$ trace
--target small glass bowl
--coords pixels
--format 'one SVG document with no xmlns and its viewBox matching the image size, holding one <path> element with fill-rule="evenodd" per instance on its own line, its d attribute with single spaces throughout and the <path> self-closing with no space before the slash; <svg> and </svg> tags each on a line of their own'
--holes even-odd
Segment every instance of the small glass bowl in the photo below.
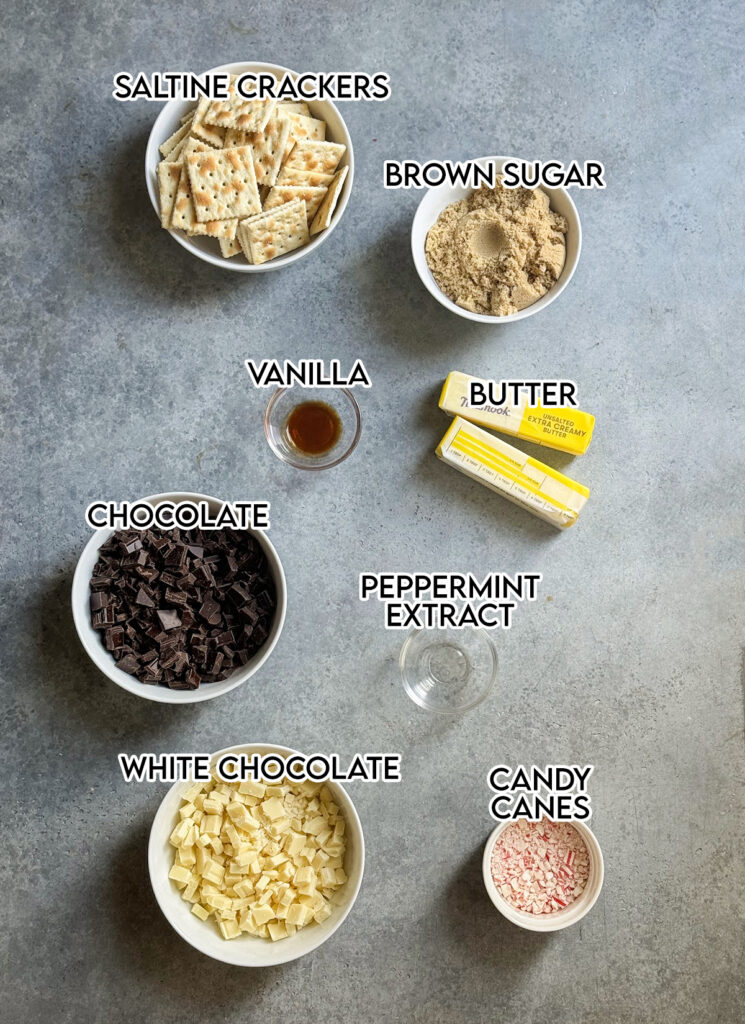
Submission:
<svg viewBox="0 0 745 1024">
<path fill-rule="evenodd" d="M 466 711 L 481 703 L 489 693 L 496 679 L 498 667 L 497 651 L 488 633 L 484 629 L 467 627 L 463 629 L 415 629 L 408 636 L 400 652 L 399 663 L 403 685 L 408 696 L 423 709 L 443 715 L 455 715 Z"/>
<path fill-rule="evenodd" d="M 274 453 L 283 461 L 297 468 L 307 470 L 319 470 L 333 467 L 344 461 L 357 446 L 361 432 L 361 416 L 358 404 L 351 391 L 346 388 L 312 388 L 294 387 L 278 389 L 269 401 L 264 418 L 264 429 L 267 440 Z M 338 416 L 341 424 L 340 436 L 332 448 L 320 455 L 308 455 L 299 450 L 290 440 L 287 429 L 287 422 L 293 410 L 299 405 L 315 401 L 322 402 L 332 408 Z"/>
</svg>

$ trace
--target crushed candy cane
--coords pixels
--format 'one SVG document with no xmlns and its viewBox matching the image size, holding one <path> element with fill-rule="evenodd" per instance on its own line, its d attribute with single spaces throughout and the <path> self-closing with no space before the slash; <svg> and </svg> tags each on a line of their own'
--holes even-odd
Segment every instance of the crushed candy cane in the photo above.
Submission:
<svg viewBox="0 0 745 1024">
<path fill-rule="evenodd" d="M 588 880 L 590 863 L 587 848 L 577 829 L 572 824 L 544 819 L 539 822 L 520 820 L 509 824 L 498 837 L 491 855 L 491 874 L 497 890 L 510 905 L 519 910 L 534 914 L 548 914 L 564 909 L 581 895 Z"/>
</svg>

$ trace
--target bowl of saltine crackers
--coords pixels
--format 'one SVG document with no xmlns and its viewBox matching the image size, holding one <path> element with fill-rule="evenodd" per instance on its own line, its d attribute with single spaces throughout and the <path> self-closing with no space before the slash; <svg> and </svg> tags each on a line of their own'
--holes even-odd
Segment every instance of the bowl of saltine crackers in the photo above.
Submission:
<svg viewBox="0 0 745 1024">
<path fill-rule="evenodd" d="M 232 63 L 213 68 L 210 72 L 229 72 L 233 77 L 228 100 L 172 100 L 165 104 L 153 126 L 146 149 L 146 182 L 150 198 L 161 225 L 180 245 L 199 258 L 220 267 L 244 273 L 269 271 L 288 265 L 316 250 L 339 223 L 351 193 L 354 169 L 353 147 L 345 122 L 332 101 L 293 102 L 243 99 L 234 88 L 237 76 L 246 72 L 274 74 L 277 79 L 297 73 L 275 64 Z"/>
</svg>

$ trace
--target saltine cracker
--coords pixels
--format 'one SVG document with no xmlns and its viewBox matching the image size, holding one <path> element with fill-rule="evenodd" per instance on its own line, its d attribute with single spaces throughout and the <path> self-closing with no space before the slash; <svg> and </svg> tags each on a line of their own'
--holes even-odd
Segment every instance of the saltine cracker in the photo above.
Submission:
<svg viewBox="0 0 745 1024">
<path fill-rule="evenodd" d="M 283 186 L 275 185 L 271 190 L 263 206 L 264 211 L 279 207 L 298 199 L 303 199 L 306 204 L 306 215 L 310 224 L 319 208 L 328 190 L 326 186 L 315 187 L 301 186 Z"/>
<path fill-rule="evenodd" d="M 253 153 L 251 145 L 202 153 L 191 153 L 185 160 L 185 168 L 188 173 L 196 217 L 201 222 L 231 218 L 244 218 L 261 211 L 261 206 L 253 163 Z"/>
<path fill-rule="evenodd" d="M 190 123 L 188 122 L 182 125 L 159 146 L 162 157 L 167 159 L 169 155 L 175 148 L 189 133 L 190 127 Z"/>
<path fill-rule="evenodd" d="M 309 171 L 319 171 L 325 173 L 333 173 L 337 167 L 346 150 L 346 145 L 331 142 L 311 140 L 297 142 L 293 148 L 286 162 L 286 167 L 293 167 Z"/>
<path fill-rule="evenodd" d="M 282 185 L 302 185 L 305 187 L 316 188 L 320 185 L 330 185 L 334 179 L 334 174 L 323 174 L 322 171 L 302 171 L 297 167 L 291 167 L 283 166 L 279 172 L 275 184 Z"/>
<path fill-rule="evenodd" d="M 196 218 L 187 170 L 182 165 L 179 184 L 176 194 L 172 213 L 171 228 L 184 230 L 190 235 L 203 235 L 216 238 L 233 239 L 237 228 L 237 218 L 233 219 L 214 220 L 209 222 L 199 222 Z"/>
<path fill-rule="evenodd" d="M 278 116 L 283 116 L 287 113 L 295 113 L 307 116 L 311 116 L 310 106 L 305 102 L 301 101 L 279 101 L 277 110 Z"/>
<path fill-rule="evenodd" d="M 310 234 L 314 235 L 326 229 L 330 223 L 348 173 L 349 168 L 345 166 L 338 171 L 328 188 L 325 196 L 310 226 Z"/>
<path fill-rule="evenodd" d="M 290 126 L 286 119 L 273 117 L 261 132 L 246 133 L 235 129 L 226 129 L 225 147 L 251 145 L 253 152 L 254 168 L 258 185 L 273 185 L 276 180 L 284 154 L 288 145 Z"/>
<path fill-rule="evenodd" d="M 210 101 L 206 97 L 202 97 L 197 106 L 191 128 L 191 134 L 203 141 L 216 148 L 222 148 L 224 144 L 225 129 L 212 126 L 204 122 L 204 117 L 210 105 Z"/>
<path fill-rule="evenodd" d="M 282 166 L 275 185 L 312 187 L 327 186 L 332 182 L 334 175 L 321 172 L 311 171 L 305 171 L 300 169 Z"/>
<path fill-rule="evenodd" d="M 214 100 L 210 102 L 205 117 L 206 124 L 225 128 L 232 128 L 250 132 L 262 131 L 274 113 L 278 101 L 271 99 L 256 100 L 244 98 L 238 94 L 236 89 L 237 77 L 232 75 L 229 90 L 229 98 L 225 100 Z"/>
<path fill-rule="evenodd" d="M 305 204 L 304 200 L 299 199 L 278 208 L 241 222 L 238 227 L 238 237 L 249 262 L 259 265 L 278 256 L 291 252 L 308 243 L 309 237 Z"/>
<path fill-rule="evenodd" d="M 163 228 L 168 229 L 171 223 L 171 217 L 182 169 L 181 162 L 170 162 L 163 160 L 158 165 L 158 177 L 161 224 Z"/>
</svg>

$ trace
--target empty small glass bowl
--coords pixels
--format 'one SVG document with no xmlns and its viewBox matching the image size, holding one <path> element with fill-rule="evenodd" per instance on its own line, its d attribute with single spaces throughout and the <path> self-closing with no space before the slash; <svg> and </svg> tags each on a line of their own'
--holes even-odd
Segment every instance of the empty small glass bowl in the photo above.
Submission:
<svg viewBox="0 0 745 1024">
<path fill-rule="evenodd" d="M 404 688 L 410 698 L 423 709 L 444 715 L 454 715 L 470 709 L 482 702 L 491 690 L 497 676 L 498 660 L 496 649 L 488 633 L 484 629 L 467 627 L 463 629 L 416 629 L 410 633 L 401 650 L 399 664 Z"/>
<path fill-rule="evenodd" d="M 359 407 L 351 391 L 346 388 L 312 388 L 295 387 L 278 389 L 269 401 L 264 418 L 264 427 L 267 440 L 274 453 L 283 461 L 299 469 L 316 470 L 330 468 L 344 461 L 356 447 L 361 434 L 361 417 Z M 293 443 L 288 433 L 288 421 L 295 408 L 309 402 L 319 402 L 331 407 L 339 418 L 340 426 L 339 436 L 331 448 L 320 454 L 306 454 Z"/>
</svg>

